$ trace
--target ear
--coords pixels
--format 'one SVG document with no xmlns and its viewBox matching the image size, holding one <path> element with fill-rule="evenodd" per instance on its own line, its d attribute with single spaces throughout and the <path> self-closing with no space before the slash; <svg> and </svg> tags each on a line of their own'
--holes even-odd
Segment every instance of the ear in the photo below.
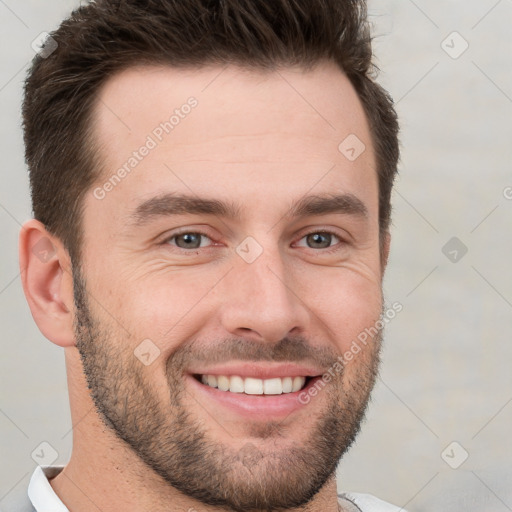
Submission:
<svg viewBox="0 0 512 512">
<path fill-rule="evenodd" d="M 33 219 L 24 224 L 21 230 L 19 240 L 19 258 L 22 283 L 25 295 L 35 322 L 44 336 L 57 345 L 64 347 L 75 345 L 73 322 L 73 285 L 69 255 L 60 240 L 50 234 L 41 222 Z"/>
<path fill-rule="evenodd" d="M 387 266 L 390 249 L 391 239 L 391 235 L 389 231 L 386 231 L 382 236 L 380 244 L 381 273 L 382 277 L 383 277 Z"/>
</svg>

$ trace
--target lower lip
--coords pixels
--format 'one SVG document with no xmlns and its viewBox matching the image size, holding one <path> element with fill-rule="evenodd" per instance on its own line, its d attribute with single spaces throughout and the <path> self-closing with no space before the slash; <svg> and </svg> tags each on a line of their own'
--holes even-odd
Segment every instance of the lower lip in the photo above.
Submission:
<svg viewBox="0 0 512 512">
<path fill-rule="evenodd" d="M 235 393 L 227 391 L 223 391 L 203 384 L 198 381 L 191 375 L 187 375 L 190 386 L 208 401 L 220 404 L 240 415 L 247 417 L 254 420 L 266 420 L 284 418 L 296 411 L 301 409 L 312 402 L 314 398 L 308 397 L 308 403 L 301 403 L 299 396 L 308 391 L 320 377 L 316 377 L 310 380 L 306 386 L 302 390 L 295 392 L 277 395 L 250 395 L 243 393 Z"/>
</svg>

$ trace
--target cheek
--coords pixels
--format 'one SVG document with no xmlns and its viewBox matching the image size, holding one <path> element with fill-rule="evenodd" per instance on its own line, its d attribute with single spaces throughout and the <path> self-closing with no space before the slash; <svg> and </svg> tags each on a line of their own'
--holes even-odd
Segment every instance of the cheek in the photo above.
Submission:
<svg viewBox="0 0 512 512">
<path fill-rule="evenodd" d="M 316 280 L 304 288 L 308 291 L 303 293 L 304 302 L 313 314 L 312 321 L 317 323 L 320 331 L 334 341 L 339 352 L 343 352 L 349 348 L 352 343 L 362 332 L 375 326 L 379 319 L 382 311 L 382 294 L 379 280 L 368 279 L 357 273 L 350 272 L 345 269 L 341 269 L 328 279 Z"/>
<path fill-rule="evenodd" d="M 116 320 L 119 327 L 129 334 L 130 343 L 134 348 L 144 340 L 149 339 L 157 345 L 164 357 L 174 350 L 183 340 L 192 337 L 217 315 L 229 297 L 229 289 L 225 287 L 230 280 L 224 278 L 230 269 L 229 265 L 211 265 L 208 269 L 191 267 L 171 270 L 168 265 L 156 264 L 143 271 L 126 266 L 123 274 L 116 272 L 114 266 L 98 269 L 93 295 L 104 309 Z M 342 267 L 330 268 L 312 265 L 298 265 L 287 275 L 287 284 L 293 291 L 297 301 L 308 310 L 311 327 L 308 334 L 314 337 L 320 336 L 330 340 L 340 352 L 344 351 L 361 332 L 375 324 L 381 313 L 382 303 L 380 277 L 371 265 L 363 265 L 361 261 L 346 264 Z"/>
<path fill-rule="evenodd" d="M 158 272 L 144 277 L 117 283 L 116 290 L 115 309 L 118 313 L 119 319 L 136 339 L 150 339 L 155 342 L 164 353 L 175 348 L 172 340 L 179 340 L 189 336 L 201 325 L 209 300 L 208 296 L 218 280 L 218 276 L 212 272 L 208 275 L 195 276 L 189 269 L 183 272 L 177 271 L 172 272 L 166 271 Z"/>
</svg>

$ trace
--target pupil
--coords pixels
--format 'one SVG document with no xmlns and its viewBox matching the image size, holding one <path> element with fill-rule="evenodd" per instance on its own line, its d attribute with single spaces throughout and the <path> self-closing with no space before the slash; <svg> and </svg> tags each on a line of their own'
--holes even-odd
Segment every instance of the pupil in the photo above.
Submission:
<svg viewBox="0 0 512 512">
<path fill-rule="evenodd" d="M 310 239 L 309 241 L 316 245 L 316 247 L 321 246 L 321 248 L 325 248 L 330 246 L 331 239 L 331 235 L 327 233 L 314 233 L 316 234 L 309 235 Z"/>
<path fill-rule="evenodd" d="M 200 239 L 198 235 L 198 234 L 191 233 L 187 233 L 178 237 L 177 241 L 182 240 L 184 245 L 188 248 L 192 247 L 196 248 L 200 246 Z M 178 245 L 180 245 L 179 242 Z"/>
</svg>

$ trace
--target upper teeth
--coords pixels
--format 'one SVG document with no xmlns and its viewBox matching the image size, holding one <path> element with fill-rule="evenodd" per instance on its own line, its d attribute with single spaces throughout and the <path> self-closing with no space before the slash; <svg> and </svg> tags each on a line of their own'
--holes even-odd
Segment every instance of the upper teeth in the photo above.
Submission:
<svg viewBox="0 0 512 512">
<path fill-rule="evenodd" d="M 299 391 L 305 385 L 306 377 L 300 376 L 295 377 L 273 378 L 269 379 L 245 378 L 238 376 L 210 375 L 202 375 L 201 380 L 203 384 L 217 388 L 222 391 L 226 391 L 256 395 L 266 394 L 269 395 L 275 395 Z"/>
</svg>

